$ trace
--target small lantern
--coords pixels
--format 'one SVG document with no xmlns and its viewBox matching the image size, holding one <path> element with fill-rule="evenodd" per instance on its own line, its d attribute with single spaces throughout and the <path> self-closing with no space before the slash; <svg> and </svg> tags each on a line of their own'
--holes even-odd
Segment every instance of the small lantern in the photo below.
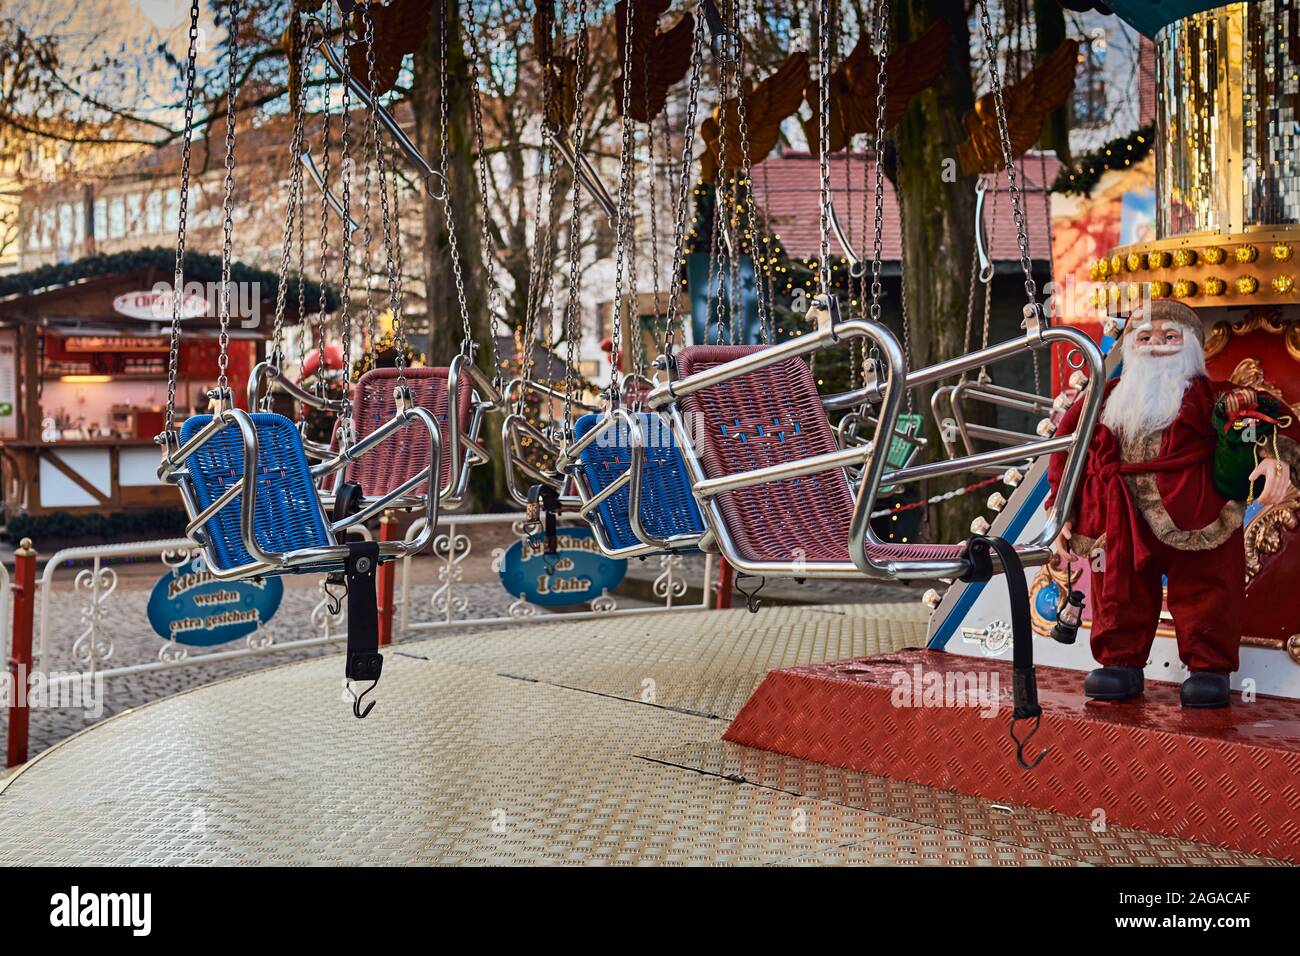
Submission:
<svg viewBox="0 0 1300 956">
<path fill-rule="evenodd" d="M 995 512 L 1000 512 L 1007 502 L 1007 499 L 999 492 L 995 492 L 990 495 L 986 501 L 986 506 L 991 510 Z"/>
<path fill-rule="evenodd" d="M 1007 470 L 1002 477 L 1003 483 L 1010 487 L 1016 487 L 1023 479 L 1023 474 L 1016 468 L 1012 467 Z"/>
<path fill-rule="evenodd" d="M 1064 644 L 1075 644 L 1077 637 L 1077 633 L 1081 623 L 1084 600 L 1084 594 L 1080 591 L 1071 589 L 1068 594 L 1066 601 L 1058 610 L 1056 623 L 1052 629 L 1051 636 L 1055 641 Z"/>
<path fill-rule="evenodd" d="M 1294 288 L 1294 278 L 1290 275 L 1278 275 L 1272 279 L 1271 285 L 1275 293 L 1285 295 L 1291 292 Z"/>
<path fill-rule="evenodd" d="M 982 515 L 974 519 L 970 526 L 971 532 L 976 535 L 985 535 L 989 530 L 991 525 Z"/>
<path fill-rule="evenodd" d="M 1216 277 L 1211 277 L 1204 280 L 1202 286 L 1202 290 L 1206 296 L 1216 297 L 1222 295 L 1226 290 L 1226 283 L 1223 279 Z"/>
<path fill-rule="evenodd" d="M 1286 262 L 1291 260 L 1293 256 L 1293 249 L 1290 243 L 1283 242 L 1274 244 L 1271 248 L 1270 252 L 1273 259 L 1278 262 Z"/>
<path fill-rule="evenodd" d="M 1137 271 L 1145 267 L 1145 257 L 1142 253 L 1133 252 L 1128 254 L 1126 264 L 1129 271 Z"/>
<path fill-rule="evenodd" d="M 1175 267 L 1182 268 L 1188 267 L 1196 263 L 1197 257 L 1195 250 L 1189 249 L 1178 249 L 1173 255 L 1173 262 Z"/>
<path fill-rule="evenodd" d="M 931 610 L 936 609 L 941 602 L 942 597 L 936 589 L 930 588 L 922 596 L 921 601 Z"/>
<path fill-rule="evenodd" d="M 1238 278 L 1235 283 L 1237 292 L 1242 295 L 1250 295 L 1254 294 L 1258 291 L 1259 285 L 1258 280 L 1253 276 L 1246 275 Z"/>
<path fill-rule="evenodd" d="M 1212 265 L 1218 265 L 1223 263 L 1226 259 L 1226 252 L 1222 247 L 1212 246 L 1201 251 L 1200 255 L 1203 261 Z"/>
<path fill-rule="evenodd" d="M 1251 244 L 1245 244 L 1237 247 L 1235 251 L 1235 257 L 1238 262 L 1244 264 L 1255 262 L 1258 257 L 1258 251 L 1257 247 Z"/>
</svg>

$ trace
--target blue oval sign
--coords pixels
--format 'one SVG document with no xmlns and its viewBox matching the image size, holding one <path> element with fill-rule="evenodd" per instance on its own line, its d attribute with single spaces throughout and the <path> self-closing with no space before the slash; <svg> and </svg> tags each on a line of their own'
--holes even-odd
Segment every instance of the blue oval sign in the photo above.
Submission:
<svg viewBox="0 0 1300 956">
<path fill-rule="evenodd" d="M 560 527 L 557 533 L 559 553 L 550 557 L 543 554 L 544 538 L 540 535 L 530 539 L 516 541 L 506 552 L 502 560 L 499 573 L 502 584 L 511 595 L 541 606 L 551 607 L 589 603 L 617 586 L 626 574 L 627 560 L 609 558 L 601 552 L 590 528 L 582 526 Z"/>
<path fill-rule="evenodd" d="M 147 607 L 149 622 L 162 639 L 192 646 L 211 646 L 226 643 L 248 635 L 271 619 L 280 604 L 284 588 L 283 580 L 274 576 L 250 580 L 222 581 L 215 579 L 207 570 L 202 556 L 197 556 L 163 575 L 153 587 Z"/>
</svg>

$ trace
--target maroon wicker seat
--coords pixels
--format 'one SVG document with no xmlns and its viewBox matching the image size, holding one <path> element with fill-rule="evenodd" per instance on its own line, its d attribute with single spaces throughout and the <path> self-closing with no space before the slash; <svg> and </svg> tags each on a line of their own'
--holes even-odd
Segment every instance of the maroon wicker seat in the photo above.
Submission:
<svg viewBox="0 0 1300 956">
<path fill-rule="evenodd" d="M 838 448 L 807 363 L 793 358 L 683 396 L 679 403 L 707 478 L 715 478 L 831 452 Z M 749 561 L 769 561 L 850 562 L 848 543 L 855 496 L 842 470 L 835 469 L 804 477 L 781 480 L 719 495 L 717 501 L 738 552 Z M 957 559 L 965 552 L 961 544 L 883 543 L 867 545 L 871 558 L 884 561 Z M 691 346 L 677 354 L 678 372 L 683 378 L 760 350 L 765 346 Z"/>
<path fill-rule="evenodd" d="M 838 448 L 807 363 L 793 358 L 684 396 L 678 401 L 707 477 L 719 477 L 834 451 Z M 717 501 L 738 550 L 749 561 L 849 561 L 848 543 L 854 495 L 842 470 L 834 469 L 808 476 L 777 481 L 720 495 Z M 684 378 L 759 350 L 765 346 L 690 346 L 677 353 L 678 373 Z"/>
<path fill-rule="evenodd" d="M 411 429 L 409 439 L 383 441 L 347 470 L 347 479 L 360 485 L 366 496 L 382 495 L 417 474 L 429 461 L 428 435 L 420 429 Z M 364 373 L 354 387 L 353 414 L 357 442 L 395 416 L 396 408 L 393 392 L 398 380 L 398 371 L 394 368 L 376 368 Z M 440 488 L 448 487 L 450 476 L 450 456 L 448 449 L 449 368 L 406 368 L 405 377 L 417 405 L 433 413 L 442 431 L 443 441 Z M 462 434 L 469 429 L 472 400 L 472 385 L 468 376 L 463 376 L 458 384 L 457 405 L 457 421 Z M 426 485 L 421 484 L 412 494 L 424 494 Z"/>
<path fill-rule="evenodd" d="M 868 543 L 867 551 L 872 560 L 889 561 L 934 560 L 949 560 L 962 557 L 965 549 L 959 544 L 893 543 L 882 543 L 876 544 Z"/>
</svg>

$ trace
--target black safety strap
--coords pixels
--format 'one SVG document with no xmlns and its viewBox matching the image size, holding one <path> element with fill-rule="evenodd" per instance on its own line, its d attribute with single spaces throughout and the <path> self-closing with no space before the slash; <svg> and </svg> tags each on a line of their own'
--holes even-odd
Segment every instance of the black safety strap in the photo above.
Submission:
<svg viewBox="0 0 1300 956">
<path fill-rule="evenodd" d="M 358 483 L 342 481 L 338 484 L 335 491 L 332 521 L 336 523 L 359 512 L 364 502 L 364 495 L 361 487 Z"/>
<path fill-rule="evenodd" d="M 371 682 L 371 686 L 359 696 L 354 693 L 353 713 L 358 718 L 365 718 L 374 706 L 373 700 L 363 710 L 361 706 L 362 698 L 371 691 L 380 678 L 384 659 L 378 649 L 379 644 L 376 587 L 376 572 L 379 561 L 379 543 L 372 540 L 348 543 L 348 556 L 345 563 L 344 572 L 348 598 L 348 625 L 346 667 L 347 681 Z"/>
<path fill-rule="evenodd" d="M 558 553 L 558 516 L 562 509 L 559 491 L 549 484 L 536 484 L 530 487 L 528 494 L 528 513 L 530 520 L 542 520 L 544 527 L 544 555 L 553 556 Z"/>
<path fill-rule="evenodd" d="M 992 553 L 997 552 L 1007 584 L 1011 617 L 1013 645 L 1013 712 L 1010 730 L 1011 736 L 1016 745 L 1016 760 L 1023 769 L 1031 769 L 1039 764 L 1048 752 L 1045 748 L 1031 763 L 1025 760 L 1023 751 L 1041 723 L 1042 709 L 1038 701 L 1033 654 L 1033 639 L 1028 588 L 1021 560 L 1013 545 L 1004 538 L 997 536 L 976 535 L 969 540 L 967 550 L 969 569 L 962 579 L 968 581 L 988 581 L 993 575 Z M 1023 719 L 1032 719 L 1034 723 L 1028 734 L 1022 739 L 1016 734 L 1016 722 Z"/>
</svg>

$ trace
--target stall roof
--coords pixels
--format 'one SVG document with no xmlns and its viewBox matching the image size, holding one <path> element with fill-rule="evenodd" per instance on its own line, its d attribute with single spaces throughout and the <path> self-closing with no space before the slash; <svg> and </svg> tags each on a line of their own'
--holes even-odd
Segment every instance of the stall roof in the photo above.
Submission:
<svg viewBox="0 0 1300 956">
<path fill-rule="evenodd" d="M 153 247 L 110 254 L 99 254 L 0 277 L 0 321 L 35 321 L 43 317 L 73 321 L 112 318 L 111 309 L 103 304 L 108 293 L 151 288 L 157 281 L 170 281 L 174 273 L 175 249 Z M 273 309 L 280 279 L 276 273 L 237 262 L 231 262 L 230 279 L 238 283 L 256 283 L 263 308 Z M 218 282 L 221 277 L 221 259 L 216 256 L 188 251 L 184 261 L 185 281 Z M 297 286 L 290 277 L 286 300 L 286 321 L 296 321 Z M 319 303 L 321 285 L 308 281 L 305 291 L 308 303 Z M 327 308 L 332 311 L 339 306 L 338 292 L 331 286 L 326 286 Z"/>
</svg>

